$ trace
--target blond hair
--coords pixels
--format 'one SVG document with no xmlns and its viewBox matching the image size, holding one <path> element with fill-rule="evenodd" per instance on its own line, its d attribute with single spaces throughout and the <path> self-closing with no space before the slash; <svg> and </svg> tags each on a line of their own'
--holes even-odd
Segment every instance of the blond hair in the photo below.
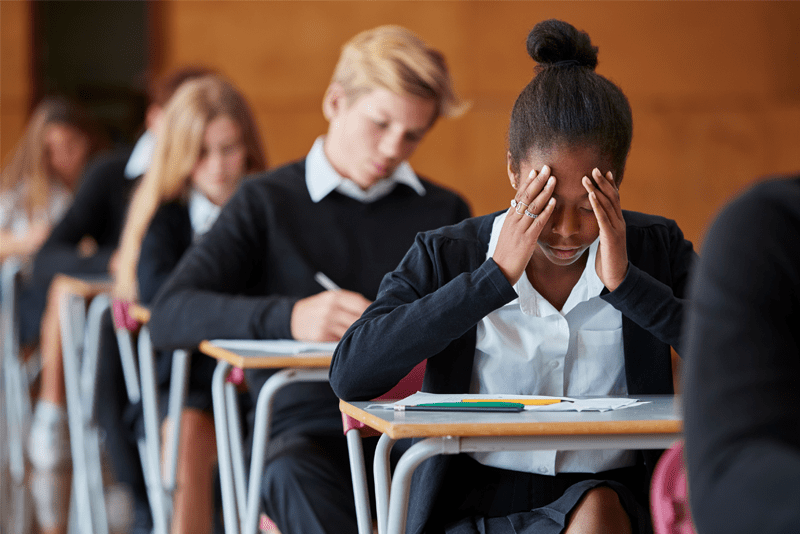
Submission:
<svg viewBox="0 0 800 534">
<path fill-rule="evenodd" d="M 105 145 L 105 141 L 97 125 L 84 108 L 68 98 L 54 96 L 44 98 L 34 110 L 21 139 L 9 163 L 3 171 L 0 180 L 0 192 L 8 192 L 20 185 L 23 196 L 21 200 L 24 210 L 30 221 L 37 212 L 47 209 L 56 177 L 50 174 L 45 138 L 49 125 L 60 124 L 73 128 L 87 138 L 88 146 L 85 163 Z"/>
<path fill-rule="evenodd" d="M 121 239 L 115 291 L 119 297 L 134 300 L 136 296 L 136 272 L 142 240 L 158 208 L 165 203 L 180 198 L 188 189 L 192 171 L 200 157 L 206 128 L 217 117 L 228 116 L 239 126 L 243 143 L 246 149 L 245 174 L 264 170 L 267 165 L 258 130 L 252 113 L 243 95 L 231 84 L 219 76 L 213 75 L 186 82 L 176 92 L 165 108 L 162 124 L 150 166 L 136 190 L 129 206 L 127 218 Z"/>
<path fill-rule="evenodd" d="M 332 82 L 340 84 L 351 103 L 360 96 L 380 86 L 400 95 L 412 95 L 436 101 L 436 110 L 433 121 L 440 117 L 457 117 L 465 112 L 470 104 L 459 99 L 454 91 L 444 56 L 437 50 L 431 48 L 413 32 L 400 26 L 385 25 L 359 33 L 343 45 L 341 55 L 333 73 Z"/>
</svg>

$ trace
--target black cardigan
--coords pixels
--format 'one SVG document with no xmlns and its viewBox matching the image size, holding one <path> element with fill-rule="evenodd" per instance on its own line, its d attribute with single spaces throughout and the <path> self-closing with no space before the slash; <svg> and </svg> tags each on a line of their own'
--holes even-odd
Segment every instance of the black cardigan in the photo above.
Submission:
<svg viewBox="0 0 800 534">
<path fill-rule="evenodd" d="M 378 298 L 346 333 L 335 351 L 330 373 L 331 385 L 339 397 L 348 400 L 365 400 L 384 394 L 422 360 L 428 359 L 423 391 L 438 393 L 468 392 L 475 350 L 477 324 L 486 315 L 518 296 L 493 259 L 485 259 L 495 214 L 466 220 L 457 225 L 421 234 L 398 268 L 384 278 Z M 691 246 L 673 220 L 624 210 L 629 264 L 629 271 L 623 283 L 611 294 L 605 289 L 601 297 L 622 312 L 626 378 L 629 394 L 673 394 L 670 346 L 678 348 L 690 268 L 696 256 Z M 422 532 L 447 469 L 448 457 L 438 456 L 424 463 L 415 473 L 409 507 L 411 511 L 407 532 Z M 646 453 L 645 462 L 651 470 L 657 454 Z"/>
<path fill-rule="evenodd" d="M 126 178 L 124 171 L 131 152 L 126 149 L 98 158 L 86 171 L 71 206 L 63 218 L 54 229 L 35 257 L 34 268 L 34 278 L 37 284 L 48 285 L 55 274 L 91 275 L 107 273 L 109 261 L 118 244 L 131 194 L 138 180 Z M 86 235 L 93 238 L 99 247 L 93 256 L 82 257 L 76 247 Z"/>
</svg>

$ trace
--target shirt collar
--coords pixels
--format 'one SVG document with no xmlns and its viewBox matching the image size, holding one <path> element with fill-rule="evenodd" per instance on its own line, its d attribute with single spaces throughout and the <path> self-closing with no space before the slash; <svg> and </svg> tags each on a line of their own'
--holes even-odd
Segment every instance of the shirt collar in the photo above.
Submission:
<svg viewBox="0 0 800 534">
<path fill-rule="evenodd" d="M 562 310 L 557 310 L 537 292 L 525 275 L 513 286 L 519 297 L 505 305 L 519 305 L 524 314 L 540 317 L 554 313 L 561 313 L 565 315 L 581 302 L 600 295 L 603 289 L 604 285 L 597 274 L 595 264 L 599 241 L 599 236 L 589 247 L 586 265 L 580 278 L 572 290 Z M 492 257 L 497 245 L 498 240 L 507 212 L 503 212 L 495 218 L 487 252 L 487 258 Z"/>
<path fill-rule="evenodd" d="M 127 162 L 124 172 L 125 177 L 129 179 L 134 179 L 144 174 L 148 169 L 155 147 L 155 136 L 147 129 L 140 137 L 135 145 Z"/>
<path fill-rule="evenodd" d="M 215 222 L 222 208 L 213 203 L 204 195 L 195 189 L 191 189 L 188 202 L 190 221 L 195 237 L 199 236 L 207 232 Z"/>
<path fill-rule="evenodd" d="M 403 184 L 409 186 L 420 196 L 424 196 L 427 190 L 406 161 L 402 162 L 389 177 L 381 180 L 365 191 L 360 188 L 352 181 L 343 177 L 334 169 L 324 152 L 324 136 L 320 136 L 316 140 L 306 159 L 306 182 L 309 193 L 313 202 L 318 202 L 334 191 L 364 203 L 370 203 L 385 197 L 394 189 L 397 184 Z"/>
</svg>

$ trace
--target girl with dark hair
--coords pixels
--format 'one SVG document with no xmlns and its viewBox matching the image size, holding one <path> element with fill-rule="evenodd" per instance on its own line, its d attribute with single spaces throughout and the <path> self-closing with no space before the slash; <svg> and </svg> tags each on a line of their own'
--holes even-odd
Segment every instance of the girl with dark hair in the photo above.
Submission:
<svg viewBox="0 0 800 534">
<path fill-rule="evenodd" d="M 335 392 L 344 400 L 365 400 L 384 394 L 422 360 L 428 359 L 423 391 L 438 393 L 532 394 L 561 396 L 667 394 L 673 392 L 670 347 L 678 347 L 689 270 L 696 254 L 673 220 L 621 209 L 619 188 L 632 138 L 632 114 L 624 93 L 596 71 L 597 53 L 588 36 L 563 21 L 551 20 L 538 23 L 528 36 L 527 50 L 538 64 L 535 77 L 520 94 L 513 108 L 509 129 L 508 178 L 516 193 L 508 210 L 467 220 L 460 224 L 421 234 L 398 268 L 383 279 L 378 298 L 342 337 L 332 361 L 331 382 Z M 516 533 L 607 532 L 651 532 L 646 491 L 657 453 L 621 451 L 533 451 L 480 453 L 436 457 L 419 466 L 413 483 L 407 532 L 508 532 L 512 523 Z"/>
</svg>

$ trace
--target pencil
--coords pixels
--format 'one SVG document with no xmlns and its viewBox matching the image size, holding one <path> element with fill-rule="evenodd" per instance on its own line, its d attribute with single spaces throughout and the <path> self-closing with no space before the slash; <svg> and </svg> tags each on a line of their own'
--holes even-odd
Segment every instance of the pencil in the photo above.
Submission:
<svg viewBox="0 0 800 534">
<path fill-rule="evenodd" d="M 546 405 L 556 404 L 562 402 L 570 402 L 568 401 L 562 401 L 562 399 L 554 398 L 530 399 L 518 399 L 514 398 L 512 399 L 464 399 L 460 402 L 470 403 L 475 402 L 494 402 L 517 403 L 522 404 L 527 406 Z"/>
</svg>

